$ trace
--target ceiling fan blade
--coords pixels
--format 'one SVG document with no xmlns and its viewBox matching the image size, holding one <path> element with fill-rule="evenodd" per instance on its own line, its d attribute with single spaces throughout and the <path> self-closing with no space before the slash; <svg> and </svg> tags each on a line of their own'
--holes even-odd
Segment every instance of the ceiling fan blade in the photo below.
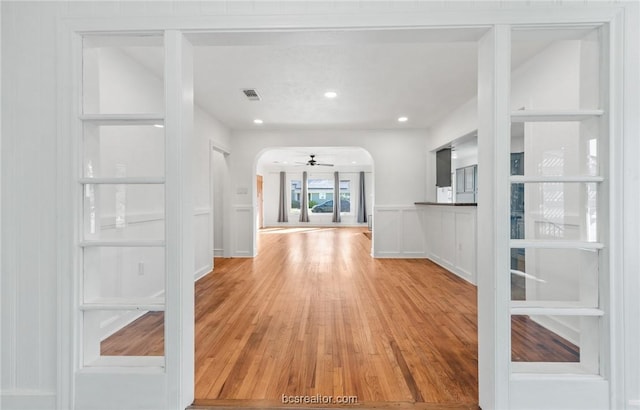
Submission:
<svg viewBox="0 0 640 410">
<path fill-rule="evenodd" d="M 332 167 L 335 165 L 333 164 L 326 164 L 318 163 L 314 165 L 321 166 L 327 166 Z"/>
<path fill-rule="evenodd" d="M 306 165 L 308 164 L 305 162 L 300 162 L 296 161 L 295 164 Z"/>
</svg>

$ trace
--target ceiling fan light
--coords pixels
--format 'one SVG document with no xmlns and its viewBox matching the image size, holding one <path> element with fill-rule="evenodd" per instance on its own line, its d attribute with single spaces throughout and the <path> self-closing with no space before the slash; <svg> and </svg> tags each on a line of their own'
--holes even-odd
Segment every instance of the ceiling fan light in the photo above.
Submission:
<svg viewBox="0 0 640 410">
<path fill-rule="evenodd" d="M 397 121 L 400 122 L 406 122 L 408 121 L 408 117 L 404 116 L 402 116 L 398 118 Z"/>
</svg>

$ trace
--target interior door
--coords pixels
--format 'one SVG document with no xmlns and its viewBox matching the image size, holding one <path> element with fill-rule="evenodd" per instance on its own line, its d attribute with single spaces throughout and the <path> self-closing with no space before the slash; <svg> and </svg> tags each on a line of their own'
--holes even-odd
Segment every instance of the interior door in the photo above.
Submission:
<svg viewBox="0 0 640 410">
<path fill-rule="evenodd" d="M 130 408 L 176 409 L 188 406 L 193 400 L 194 298 L 193 211 L 191 171 L 193 112 L 192 61 L 191 46 L 178 31 L 132 34 L 93 34 L 85 32 L 77 35 L 82 88 L 79 115 L 75 119 L 80 134 L 76 140 L 81 163 L 77 167 L 77 219 L 80 230 L 77 251 L 77 288 L 74 384 L 74 407 L 99 409 Z M 164 68 L 151 73 L 131 57 L 138 49 L 164 56 Z M 144 323 L 148 331 L 127 335 L 127 327 L 133 324 Z"/>
<path fill-rule="evenodd" d="M 264 228 L 264 211 L 263 188 L 263 176 L 257 174 L 257 195 L 258 217 L 258 228 L 260 229 Z"/>
</svg>

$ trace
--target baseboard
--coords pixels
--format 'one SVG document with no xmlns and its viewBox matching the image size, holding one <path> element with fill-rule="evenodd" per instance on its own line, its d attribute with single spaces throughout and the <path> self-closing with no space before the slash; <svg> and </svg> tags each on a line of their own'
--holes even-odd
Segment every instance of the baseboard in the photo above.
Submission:
<svg viewBox="0 0 640 410">
<path fill-rule="evenodd" d="M 54 410 L 56 407 L 56 393 L 48 391 L 28 390 L 26 391 L 4 391 L 0 392 L 0 408 L 3 410 L 45 410 L 49 409 Z"/>
<path fill-rule="evenodd" d="M 531 320 L 543 327 L 556 334 L 577 346 L 579 346 L 580 332 L 567 324 L 551 316 L 531 316 Z"/>
<path fill-rule="evenodd" d="M 211 272 L 213 268 L 211 264 L 209 264 L 204 266 L 197 270 L 196 271 L 194 275 L 195 279 L 195 281 L 197 281 L 205 276 Z"/>
<path fill-rule="evenodd" d="M 432 254 L 426 257 L 434 263 L 449 271 L 455 275 L 468 282 L 475 286 L 478 286 L 475 282 L 472 274 L 461 269 L 443 260 Z"/>
<path fill-rule="evenodd" d="M 213 249 L 213 253 L 214 257 L 224 257 L 224 249 Z"/>
<path fill-rule="evenodd" d="M 427 255 L 422 252 L 387 252 L 380 251 L 374 252 L 373 257 L 380 259 L 428 259 Z"/>
</svg>

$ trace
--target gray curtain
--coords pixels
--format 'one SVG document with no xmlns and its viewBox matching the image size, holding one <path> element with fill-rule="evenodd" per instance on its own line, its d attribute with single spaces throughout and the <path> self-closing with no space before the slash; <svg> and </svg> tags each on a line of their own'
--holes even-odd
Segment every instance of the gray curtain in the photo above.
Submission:
<svg viewBox="0 0 640 410">
<path fill-rule="evenodd" d="M 309 222 L 308 207 L 308 187 L 307 172 L 305 171 L 303 172 L 302 191 L 300 209 L 300 215 L 299 222 Z"/>
<path fill-rule="evenodd" d="M 286 199 L 286 174 L 283 170 L 280 173 L 280 186 L 279 197 L 278 218 L 278 222 L 288 222 L 288 215 Z"/>
<path fill-rule="evenodd" d="M 340 213 L 341 209 L 340 186 L 339 172 L 338 174 L 337 170 L 334 174 L 334 187 L 333 210 L 333 215 L 332 222 L 341 222 L 341 217 Z"/>
<path fill-rule="evenodd" d="M 359 177 L 359 202 L 357 218 L 357 223 L 367 223 L 366 203 L 365 182 L 365 173 L 361 171 Z"/>
</svg>

